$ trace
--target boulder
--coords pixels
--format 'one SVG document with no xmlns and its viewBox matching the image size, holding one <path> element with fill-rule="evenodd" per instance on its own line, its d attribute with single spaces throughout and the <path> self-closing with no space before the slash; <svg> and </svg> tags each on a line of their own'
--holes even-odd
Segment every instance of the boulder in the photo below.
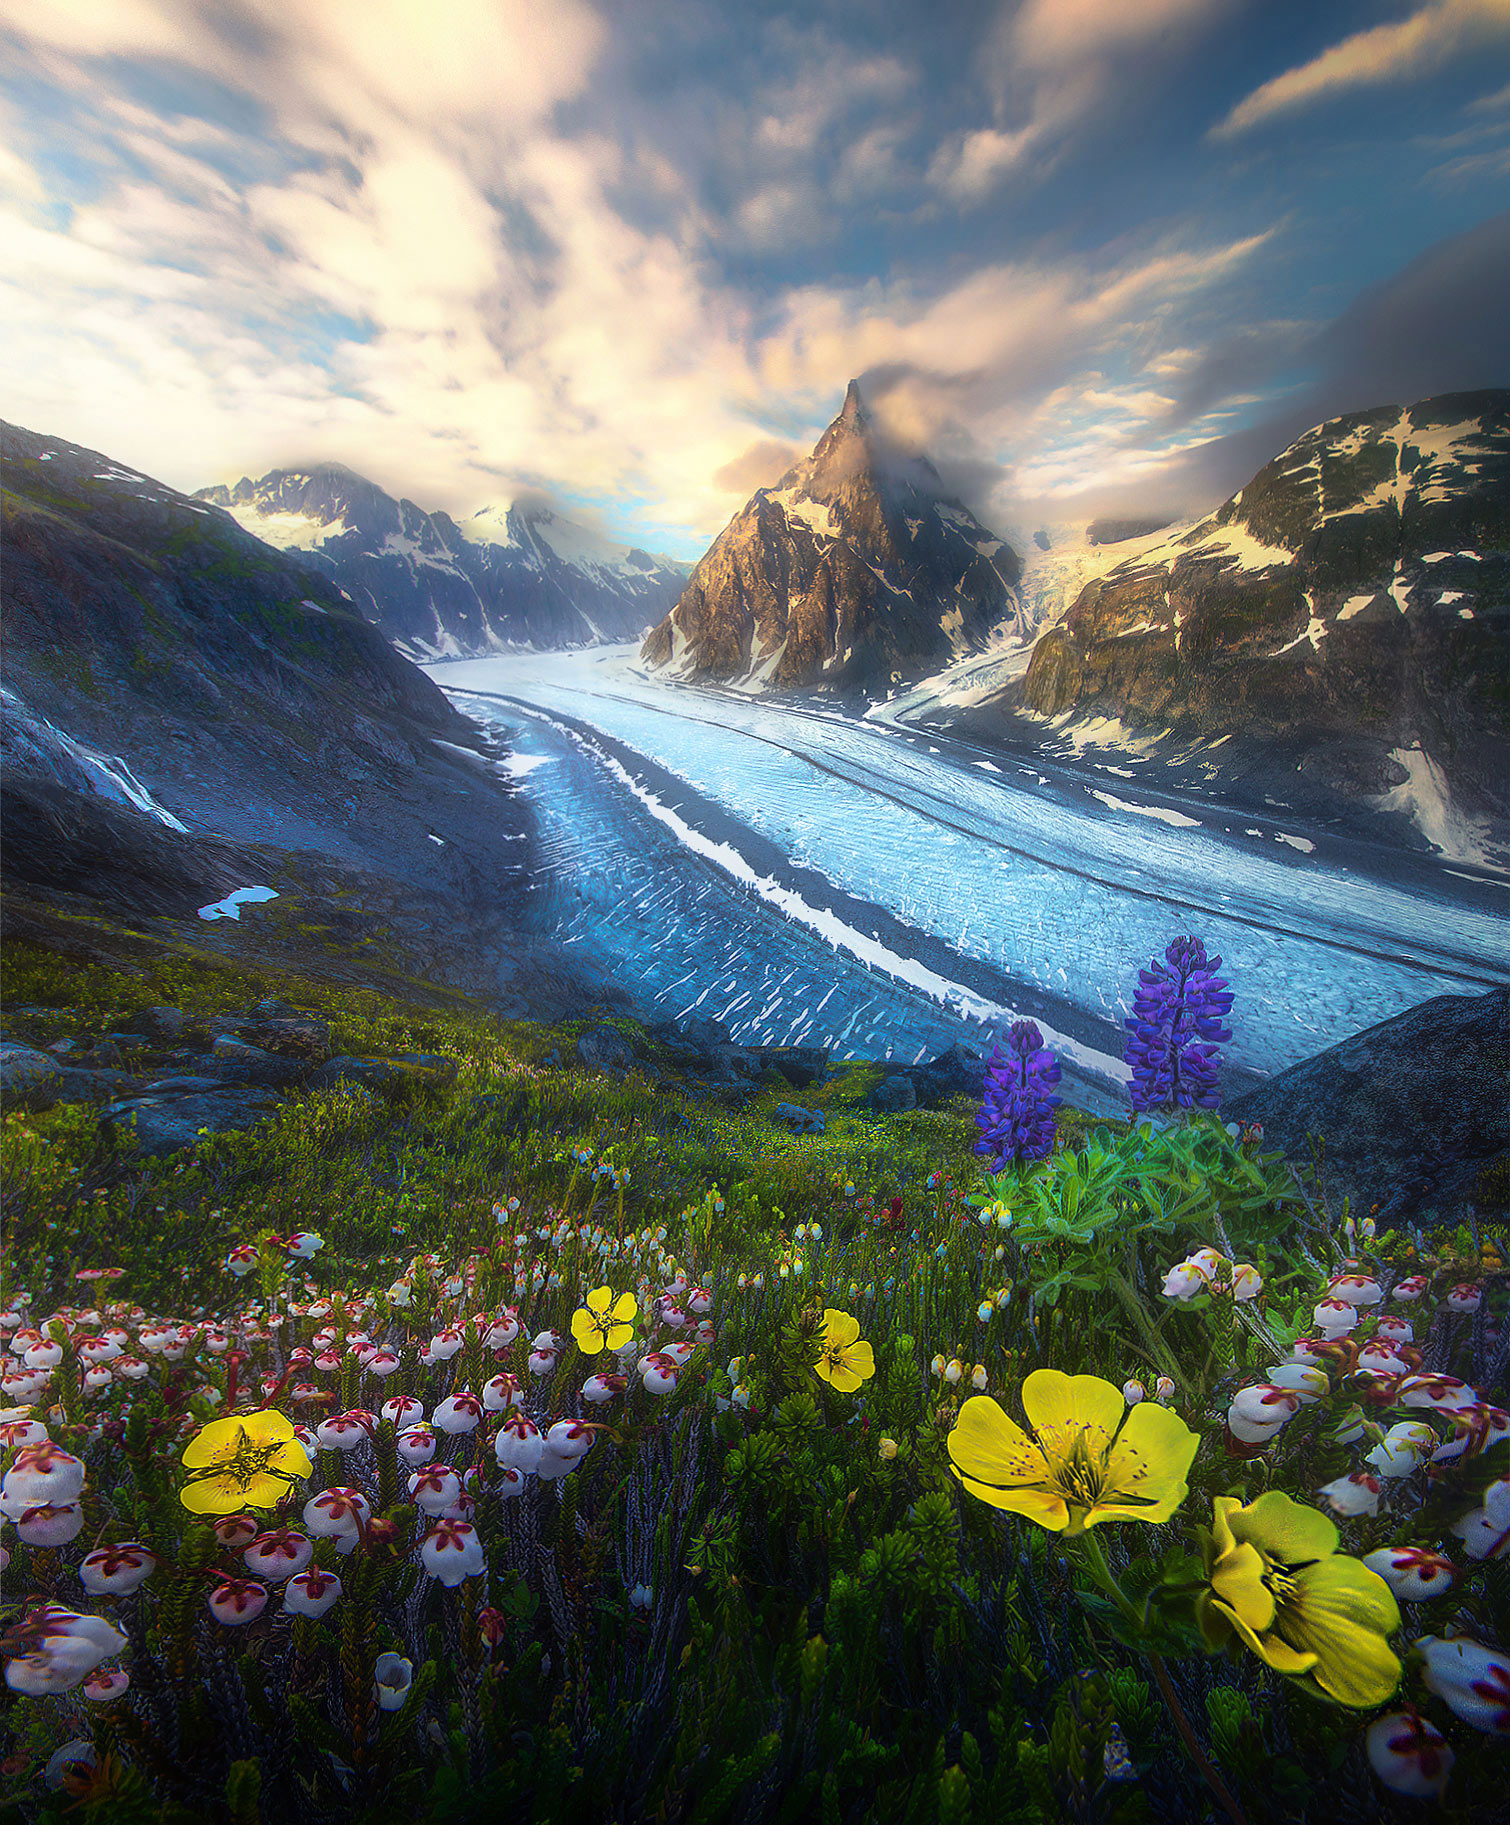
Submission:
<svg viewBox="0 0 1510 1825">
<path fill-rule="evenodd" d="M 806 1133 L 823 1134 L 826 1130 L 826 1118 L 821 1110 L 807 1109 L 797 1105 L 784 1103 L 776 1105 L 772 1113 L 772 1119 L 788 1127 L 795 1133 Z"/>
<path fill-rule="evenodd" d="M 140 1085 L 130 1073 L 116 1069 L 78 1069 L 65 1066 L 54 1082 L 54 1098 L 60 1103 L 106 1103 L 129 1094 Z"/>
<path fill-rule="evenodd" d="M 180 1044 L 191 1023 L 181 1009 L 173 1007 L 155 1007 L 144 1010 L 127 1023 L 133 1032 L 149 1040 L 168 1046 Z"/>
<path fill-rule="evenodd" d="M 580 1061 L 590 1069 L 621 1075 L 634 1066 L 635 1056 L 632 1047 L 622 1034 L 612 1027 L 604 1026 L 591 1029 L 578 1038 L 577 1050 Z"/>
<path fill-rule="evenodd" d="M 886 1077 L 874 1090 L 869 1100 L 870 1109 L 878 1113 L 899 1113 L 914 1109 L 918 1106 L 918 1096 L 912 1079 L 905 1075 L 898 1073 Z"/>
<path fill-rule="evenodd" d="M 822 1079 L 827 1072 L 829 1059 L 828 1048 L 819 1046 L 784 1046 L 761 1048 L 765 1064 L 777 1070 L 793 1088 L 803 1089 Z"/>
<path fill-rule="evenodd" d="M 976 1100 L 982 1098 L 987 1061 L 983 1054 L 961 1043 L 957 1043 L 925 1064 L 911 1068 L 905 1073 L 912 1082 L 920 1106 L 937 1107 L 960 1095 L 967 1095 Z"/>
<path fill-rule="evenodd" d="M 51 1107 L 58 1100 L 57 1087 L 63 1070 L 58 1061 L 44 1053 L 17 1042 L 2 1042 L 0 1046 L 0 1106 L 38 1111 Z"/>
<path fill-rule="evenodd" d="M 213 1042 L 212 1057 L 223 1068 L 222 1075 L 242 1082 L 283 1089 L 304 1076 L 308 1068 L 306 1063 L 270 1052 L 223 1032 Z"/>
<path fill-rule="evenodd" d="M 272 1016 L 259 1014 L 255 1018 L 242 1024 L 238 1037 L 266 1052 L 312 1065 L 324 1063 L 332 1056 L 329 1024 L 316 1016 L 293 1014 Z"/>
<path fill-rule="evenodd" d="M 1325 1185 L 1335 1215 L 1345 1194 L 1359 1217 L 1376 1210 L 1389 1223 L 1429 1220 L 1456 1223 L 1470 1201 L 1484 1214 L 1499 1215 L 1506 1205 L 1503 1192 L 1491 1200 L 1483 1188 L 1495 1166 L 1501 1183 L 1510 1160 L 1510 986 L 1480 996 L 1435 998 L 1280 1073 L 1223 1108 L 1224 1117 L 1263 1126 L 1265 1149 L 1277 1147 L 1298 1164 L 1309 1160 L 1308 1134 L 1325 1136 Z"/>
<path fill-rule="evenodd" d="M 148 1157 L 162 1157 L 196 1144 L 202 1130 L 212 1134 L 249 1130 L 275 1114 L 282 1101 L 272 1090 L 247 1085 L 218 1088 L 215 1092 L 162 1098 L 144 1097 L 111 1106 L 101 1121 L 101 1130 L 122 1145 L 135 1139 L 135 1153 Z"/>
</svg>

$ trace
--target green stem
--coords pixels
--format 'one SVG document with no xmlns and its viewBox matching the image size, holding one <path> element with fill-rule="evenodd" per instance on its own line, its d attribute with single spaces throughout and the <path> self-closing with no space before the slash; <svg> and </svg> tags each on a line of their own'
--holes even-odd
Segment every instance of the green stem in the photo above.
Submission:
<svg viewBox="0 0 1510 1825">
<path fill-rule="evenodd" d="M 1108 1269 L 1108 1282 L 1110 1289 L 1133 1323 L 1144 1345 L 1157 1367 L 1188 1392 L 1186 1379 L 1166 1341 L 1153 1326 L 1136 1289 L 1115 1267 Z"/>
<path fill-rule="evenodd" d="M 1086 1532 L 1079 1541 L 1087 1567 L 1095 1581 L 1113 1601 L 1124 1618 L 1140 1634 L 1146 1626 L 1146 1614 L 1138 1609 L 1122 1590 L 1111 1571 L 1100 1543 L 1091 1532 Z"/>
</svg>

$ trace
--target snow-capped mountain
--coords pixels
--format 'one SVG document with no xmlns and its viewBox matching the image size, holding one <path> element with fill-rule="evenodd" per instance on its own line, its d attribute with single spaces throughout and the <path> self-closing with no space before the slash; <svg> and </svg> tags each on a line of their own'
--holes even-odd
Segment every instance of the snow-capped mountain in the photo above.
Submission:
<svg viewBox="0 0 1510 1825">
<path fill-rule="evenodd" d="M 324 572 L 406 653 L 417 658 L 481 655 L 514 647 L 552 648 L 637 638 L 674 600 L 685 581 L 686 565 L 613 543 L 535 501 L 490 507 L 459 522 L 444 512 L 427 513 L 409 500 L 395 498 L 343 466 L 331 464 L 304 470 L 274 470 L 259 479 L 201 489 L 197 497 L 227 509 L 247 531 Z"/>
<path fill-rule="evenodd" d="M 773 489 L 759 489 L 699 561 L 677 604 L 644 643 L 645 663 L 691 679 L 722 680 L 753 689 L 820 686 L 878 689 L 984 647 L 1003 622 L 1019 615 L 1017 555 L 945 491 L 927 458 L 900 455 L 885 447 L 852 380 L 841 412 L 806 459 L 793 466 Z"/>
<path fill-rule="evenodd" d="M 1086 583 L 1061 625 L 1043 633 L 1024 677 L 998 699 L 1003 718 L 1022 710 L 1066 735 L 1091 724 L 1139 738 L 1232 745 L 1220 759 L 1227 770 L 1241 751 L 1264 751 L 1271 770 L 1388 809 L 1412 810 L 1423 832 L 1435 818 L 1438 846 L 1471 856 L 1478 844 L 1466 827 L 1477 817 L 1510 817 L 1510 390 L 1445 396 L 1331 419 L 1293 443 L 1215 512 L 1191 527 L 1140 539 L 1133 553 Z"/>
</svg>

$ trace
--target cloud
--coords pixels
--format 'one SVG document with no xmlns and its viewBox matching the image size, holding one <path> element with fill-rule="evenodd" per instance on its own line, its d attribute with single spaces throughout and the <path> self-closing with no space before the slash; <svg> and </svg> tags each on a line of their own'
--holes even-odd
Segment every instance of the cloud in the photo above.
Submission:
<svg viewBox="0 0 1510 1825">
<path fill-rule="evenodd" d="M 1008 174 L 1037 160 L 1051 160 L 1056 143 L 1115 93 L 1128 95 L 1147 61 L 1179 45 L 1215 15 L 1214 0 L 1029 0 L 1019 7 L 1003 6 L 983 48 L 983 70 L 994 100 L 994 123 L 950 135 L 938 146 L 928 168 L 928 181 L 963 208 L 978 204 L 993 193 Z"/>
<path fill-rule="evenodd" d="M 1379 25 L 1348 37 L 1307 63 L 1269 80 L 1238 104 L 1213 131 L 1213 138 L 1231 138 L 1275 117 L 1338 92 L 1429 74 L 1475 43 L 1510 33 L 1510 0 L 1435 0 L 1402 21 Z"/>
<path fill-rule="evenodd" d="M 715 487 L 746 499 L 760 488 L 771 486 L 808 451 L 796 445 L 772 439 L 763 439 L 751 444 L 737 456 L 717 469 L 711 478 Z"/>
</svg>

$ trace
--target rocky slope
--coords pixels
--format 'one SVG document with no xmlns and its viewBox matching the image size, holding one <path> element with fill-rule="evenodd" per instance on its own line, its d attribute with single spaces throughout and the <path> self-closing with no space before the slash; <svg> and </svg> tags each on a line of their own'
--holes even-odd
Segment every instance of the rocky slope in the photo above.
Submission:
<svg viewBox="0 0 1510 1825">
<path fill-rule="evenodd" d="M 226 513 L 64 440 L 3 426 L 4 673 L 0 723 L 8 929 L 27 894 L 204 926 L 196 914 L 234 889 L 267 885 L 279 897 L 244 910 L 246 923 L 318 947 L 328 939 L 375 946 L 388 963 L 528 1011 L 535 987 L 553 1009 L 585 998 L 576 971 L 556 968 L 518 928 L 533 830 L 524 801 L 472 724 L 324 577 L 251 537 Z"/>
<path fill-rule="evenodd" d="M 670 606 L 685 582 L 686 568 L 672 560 L 608 542 L 543 505 L 520 503 L 486 510 L 459 522 L 444 512 L 427 513 L 408 499 L 398 500 L 339 464 L 305 470 L 273 470 L 259 480 L 201 489 L 195 498 L 222 507 L 253 535 L 334 580 L 366 616 L 410 657 L 473 656 L 523 646 L 550 648 L 636 638 Z"/>
<path fill-rule="evenodd" d="M 831 687 L 882 689 L 898 675 L 907 680 L 985 644 L 992 631 L 1017 611 L 1018 556 L 986 530 L 962 504 L 945 496 L 938 474 L 925 458 L 901 456 L 885 447 L 853 381 L 841 412 L 806 459 L 790 469 L 775 488 L 759 490 L 699 561 L 676 605 L 643 644 L 644 662 L 689 679 L 734 681 L 754 688 Z"/>
<path fill-rule="evenodd" d="M 1110 718 L 1130 734 L 1235 744 L 1232 755 L 1264 749 L 1278 773 L 1296 773 L 1325 792 L 1415 812 L 1423 829 L 1472 848 L 1466 825 L 1510 818 L 1510 391 L 1485 391 L 1381 408 L 1330 421 L 1301 438 L 1207 519 L 1140 549 L 1085 587 L 1061 625 L 1040 639 L 1025 677 L 1000 697 L 1003 717 L 1020 710 L 1060 726 Z"/>
</svg>

